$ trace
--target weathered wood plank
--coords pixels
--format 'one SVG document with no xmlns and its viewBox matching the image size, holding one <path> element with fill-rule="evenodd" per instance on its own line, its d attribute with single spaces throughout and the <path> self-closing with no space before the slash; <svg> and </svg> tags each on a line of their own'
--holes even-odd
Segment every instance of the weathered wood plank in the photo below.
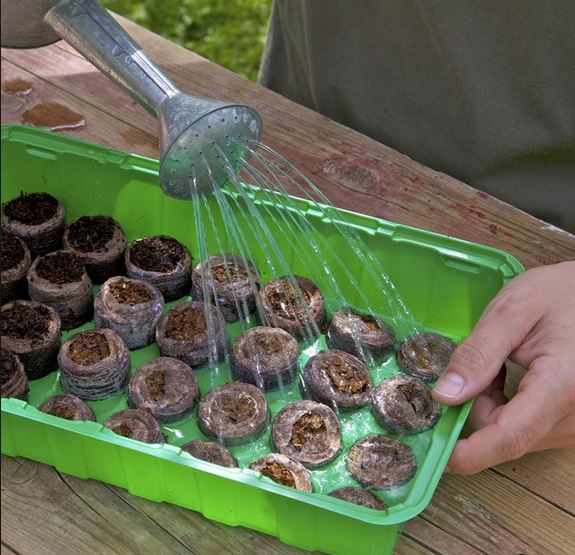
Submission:
<svg viewBox="0 0 575 555">
<path fill-rule="evenodd" d="M 519 460 L 506 463 L 495 468 L 495 472 L 505 476 L 553 504 L 575 516 L 575 450 L 550 450 L 537 453 L 533 453 L 525 456 Z"/>
<path fill-rule="evenodd" d="M 164 530 L 159 525 L 122 503 L 114 494 L 97 482 L 84 480 L 81 488 L 70 485 L 70 478 L 58 474 L 53 468 L 26 460 L 2 457 L 2 538 L 15 550 L 22 553 L 98 553 L 137 554 L 142 552 L 143 545 L 150 552 L 190 553 L 179 540 Z"/>
<path fill-rule="evenodd" d="M 453 476 L 444 476 L 434 496 L 433 501 L 422 514 L 422 518 L 428 519 L 437 526 L 465 542 L 486 553 L 515 554 L 519 553 L 528 554 L 551 553 L 558 555 L 575 553 L 575 518 L 555 506 L 532 494 L 510 480 L 503 480 L 492 469 L 471 477 Z"/>
</svg>

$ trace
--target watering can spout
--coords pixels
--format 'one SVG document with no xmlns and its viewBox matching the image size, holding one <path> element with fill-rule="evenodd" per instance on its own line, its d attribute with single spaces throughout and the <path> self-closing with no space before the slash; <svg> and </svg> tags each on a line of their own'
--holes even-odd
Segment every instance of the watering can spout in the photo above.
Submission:
<svg viewBox="0 0 575 555">
<path fill-rule="evenodd" d="M 160 185 L 167 194 L 179 198 L 188 198 L 200 193 L 210 191 L 228 181 L 230 174 L 241 170 L 241 159 L 248 155 L 241 145 L 246 140 L 259 140 L 262 130 L 261 119 L 255 110 L 247 106 L 184 94 L 172 82 L 150 59 L 140 47 L 108 13 L 94 0 L 2 0 L 2 46 L 23 48 L 41 46 L 63 38 L 111 79 L 120 85 L 151 114 L 158 117 L 160 128 Z"/>
</svg>

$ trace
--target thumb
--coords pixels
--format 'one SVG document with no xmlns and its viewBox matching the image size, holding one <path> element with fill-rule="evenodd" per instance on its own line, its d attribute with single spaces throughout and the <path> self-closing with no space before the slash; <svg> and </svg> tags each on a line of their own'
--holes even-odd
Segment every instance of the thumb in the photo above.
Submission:
<svg viewBox="0 0 575 555">
<path fill-rule="evenodd" d="M 456 348 L 446 369 L 435 384 L 432 394 L 435 400 L 443 404 L 452 405 L 459 404 L 477 395 L 487 387 L 498 374 L 507 356 L 518 347 L 539 319 L 528 299 L 524 302 L 518 301 L 518 296 L 513 294 L 512 288 L 508 286 L 510 290 L 505 289 L 489 304 L 469 337 Z"/>
</svg>

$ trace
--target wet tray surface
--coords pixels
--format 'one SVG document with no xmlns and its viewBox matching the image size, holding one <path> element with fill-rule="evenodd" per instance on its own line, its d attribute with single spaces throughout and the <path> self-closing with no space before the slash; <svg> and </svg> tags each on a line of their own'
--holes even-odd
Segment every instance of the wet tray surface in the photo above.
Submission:
<svg viewBox="0 0 575 555">
<path fill-rule="evenodd" d="M 359 485 L 345 469 L 345 457 L 356 440 L 372 433 L 385 434 L 367 407 L 341 414 L 342 452 L 331 464 L 312 471 L 314 493 L 305 493 L 277 484 L 247 468 L 248 464 L 270 452 L 270 425 L 263 436 L 249 444 L 229 448 L 242 469 L 227 469 L 193 458 L 178 446 L 203 436 L 197 425 L 196 412 L 182 421 L 162 426 L 168 443 L 154 446 L 119 436 L 101 425 L 109 415 L 128 406 L 125 392 L 108 400 L 88 402 L 98 422 L 72 422 L 39 412 L 36 408 L 49 396 L 61 393 L 57 372 L 30 383 L 29 402 L 2 399 L 2 452 L 12 456 L 22 456 L 54 466 L 64 473 L 111 483 L 147 499 L 174 503 L 203 513 L 208 518 L 232 525 L 241 525 L 276 535 L 283 541 L 307 549 L 335 553 L 391 553 L 402 523 L 420 513 L 430 501 L 471 405 L 443 409 L 439 423 L 430 431 L 398 438 L 414 449 L 419 469 L 405 486 L 378 494 L 390 507 L 384 511 L 374 511 L 326 496 L 338 487 Z M 67 220 L 83 215 L 110 214 L 122 224 L 128 239 L 161 234 L 173 236 L 189 247 L 197 264 L 196 232 L 191 204 L 166 197 L 157 185 L 158 162 L 22 126 L 5 126 L 2 130 L 2 202 L 25 192 L 47 191 L 61 200 L 67 209 Z M 352 226 L 384 266 L 422 329 L 437 332 L 459 342 L 469 332 L 486 304 L 509 279 L 522 270 L 516 259 L 499 250 L 352 213 L 337 210 L 339 225 Z M 317 205 L 296 198 L 297 209 L 313 222 L 320 235 L 346 260 L 346 247 L 334 223 Z M 306 275 L 293 240 L 282 236 L 271 219 L 268 223 L 294 273 Z M 229 370 L 223 364 L 216 369 L 196 371 L 202 394 L 229 380 Z M 266 393 L 272 419 L 287 402 L 302 399 L 296 383 L 282 392 Z M 360 265 L 350 268 L 371 305 L 376 307 L 379 293 Z M 392 354 L 371 369 L 374 386 L 386 378 L 400 373 Z M 143 363 L 160 355 L 156 344 L 130 352 L 132 373 Z M 328 314 L 338 305 L 327 283 L 317 282 L 325 295 Z M 309 356 L 325 345 L 323 337 L 318 344 L 306 346 L 300 357 L 300 369 Z M 247 187 L 256 204 L 269 203 L 269 197 Z M 238 323 L 227 325 L 230 342 L 242 331 Z M 264 256 L 253 240 L 253 263 Z M 63 334 L 63 340 L 79 331 L 92 328 L 92 323 Z M 209 253 L 217 252 L 214 242 L 208 238 Z M 166 304 L 166 311 L 190 297 Z M 351 304 L 362 310 L 360 299 L 350 299 Z M 336 276 L 344 291 L 346 276 Z M 263 282 L 276 276 L 261 273 Z M 249 239 L 250 228 L 246 223 L 244 230 Z M 393 315 L 379 314 L 386 321 Z"/>
</svg>

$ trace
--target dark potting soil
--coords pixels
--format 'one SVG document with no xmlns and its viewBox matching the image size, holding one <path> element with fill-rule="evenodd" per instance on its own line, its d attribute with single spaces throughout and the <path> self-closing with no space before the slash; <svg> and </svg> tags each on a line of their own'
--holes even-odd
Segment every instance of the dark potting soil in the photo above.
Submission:
<svg viewBox="0 0 575 555">
<path fill-rule="evenodd" d="M 107 243 L 113 238 L 116 227 L 114 220 L 106 216 L 82 216 L 72 223 L 69 230 L 68 237 L 71 245 L 80 252 L 97 252 L 103 250 Z"/>
<path fill-rule="evenodd" d="M 347 362 L 343 356 L 335 355 L 324 361 L 323 368 L 336 390 L 342 393 L 349 394 L 355 394 L 364 391 L 367 384 L 365 376 L 360 369 L 353 366 Z"/>
<path fill-rule="evenodd" d="M 60 404 L 51 408 L 48 413 L 58 417 L 63 418 L 69 420 L 73 420 L 76 414 L 76 412 L 72 406 Z"/>
<path fill-rule="evenodd" d="M 9 270 L 18 266 L 18 265 L 23 259 L 25 255 L 25 251 L 17 237 L 11 233 L 3 231 L 0 237 L 0 267 L 1 271 Z"/>
<path fill-rule="evenodd" d="M 249 276 L 244 266 L 236 266 L 232 263 L 228 263 L 227 267 L 223 264 L 216 265 L 212 269 L 212 273 L 216 281 L 220 283 L 231 283 L 245 279 Z"/>
<path fill-rule="evenodd" d="M 151 301 L 153 297 L 149 290 L 144 285 L 131 282 L 127 280 L 119 281 L 110 284 L 110 291 L 118 303 L 133 306 L 137 304 L 143 303 Z"/>
<path fill-rule="evenodd" d="M 270 355 L 281 351 L 284 344 L 278 337 L 261 334 L 257 337 L 255 342 L 259 350 L 264 354 L 269 356 Z"/>
<path fill-rule="evenodd" d="M 305 321 L 309 318 L 306 317 L 310 300 L 310 296 L 309 292 L 300 287 L 298 292 L 290 282 L 283 281 L 268 292 L 268 297 L 269 301 L 275 313 L 279 316 L 293 320 Z M 301 291 L 301 295 L 297 294 Z"/>
<path fill-rule="evenodd" d="M 47 221 L 55 215 L 58 207 L 58 201 L 52 196 L 46 193 L 35 193 L 27 194 L 23 193 L 18 197 L 8 202 L 4 208 L 5 215 L 18 222 L 28 225 L 38 225 Z"/>
<path fill-rule="evenodd" d="M 324 433 L 326 430 L 326 425 L 320 413 L 310 412 L 304 414 L 293 424 L 290 442 L 294 447 L 302 447 L 316 435 Z"/>
<path fill-rule="evenodd" d="M 207 327 L 203 311 L 193 308 L 175 312 L 171 314 L 168 320 L 166 328 L 166 336 L 172 339 L 182 341 L 187 341 L 192 339 L 196 336 L 206 331 Z"/>
<path fill-rule="evenodd" d="M 148 237 L 140 240 L 133 244 L 130 250 L 130 261 L 136 266 L 146 271 L 151 271 L 165 273 L 173 271 L 184 257 L 185 253 L 184 249 L 180 243 L 174 239 L 167 237 Z"/>
<path fill-rule="evenodd" d="M 85 332 L 77 337 L 70 345 L 68 352 L 68 357 L 74 362 L 82 366 L 87 366 L 95 364 L 104 359 L 110 355 L 110 350 L 108 342 L 105 336 L 96 332 Z"/>
<path fill-rule="evenodd" d="M 0 354 L 0 381 L 2 385 L 5 385 L 12 377 L 15 373 L 17 368 L 16 357 L 10 352 L 3 348 Z"/>
<path fill-rule="evenodd" d="M 219 407 L 223 415 L 229 420 L 234 423 L 242 422 L 251 418 L 256 414 L 256 403 L 251 397 L 241 394 L 239 396 L 227 394 L 223 394 L 219 400 Z"/>
<path fill-rule="evenodd" d="M 165 371 L 161 370 L 157 370 L 150 373 L 145 379 L 145 383 L 148 393 L 152 399 L 156 401 L 163 398 L 166 393 L 166 375 Z"/>
<path fill-rule="evenodd" d="M 26 305 L 17 303 L 2 311 L 2 318 L 0 324 L 1 334 L 17 339 L 31 339 L 29 340 L 41 339 L 49 331 L 50 313 L 49 308 L 42 306 L 37 306 L 33 307 Z"/>
<path fill-rule="evenodd" d="M 81 258 L 72 252 L 62 252 L 46 255 L 39 260 L 36 269 L 37 275 L 42 278 L 55 284 L 61 284 L 72 283 L 81 280 L 85 270 Z"/>
<path fill-rule="evenodd" d="M 295 487 L 295 480 L 292 472 L 287 468 L 283 465 L 277 462 L 270 462 L 260 470 L 261 474 L 268 477 L 278 483 L 291 487 Z"/>
</svg>

